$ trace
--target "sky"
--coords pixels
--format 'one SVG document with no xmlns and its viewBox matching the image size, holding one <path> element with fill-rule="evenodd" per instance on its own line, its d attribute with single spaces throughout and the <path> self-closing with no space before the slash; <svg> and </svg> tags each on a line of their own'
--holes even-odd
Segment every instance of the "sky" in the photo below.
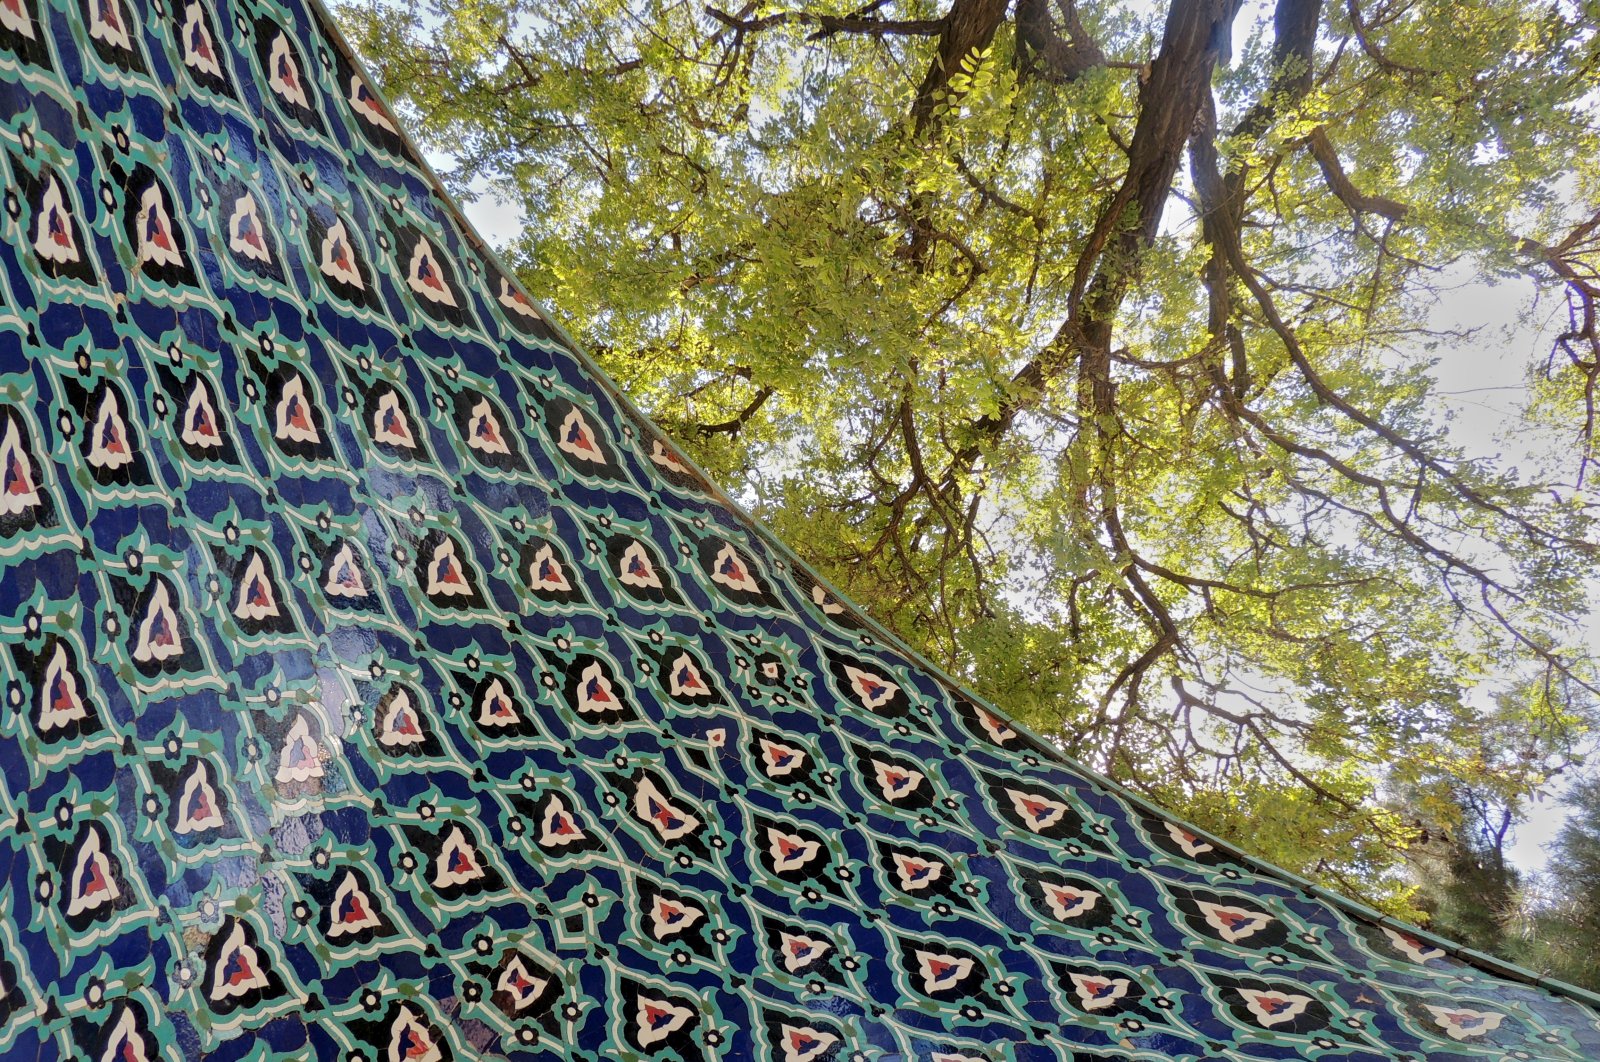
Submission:
<svg viewBox="0 0 1600 1062">
<path fill-rule="evenodd" d="M 1534 284 L 1525 278 L 1491 284 L 1465 276 L 1458 287 L 1433 310 L 1434 327 L 1478 329 L 1471 339 L 1437 354 L 1434 374 L 1440 385 L 1437 394 L 1450 406 L 1450 438 L 1473 455 L 1500 458 L 1512 464 L 1530 463 L 1541 450 L 1571 443 L 1547 431 L 1534 430 L 1521 416 L 1519 407 L 1526 398 L 1526 369 L 1551 351 L 1552 338 L 1566 321 L 1565 305 L 1558 299 L 1537 300 Z M 1530 870 L 1542 870 L 1548 859 L 1548 847 L 1568 815 L 1558 800 L 1567 787 L 1568 778 L 1558 778 L 1529 810 L 1526 821 L 1518 827 L 1509 855 L 1517 866 Z M 1600 579 L 1590 585 L 1589 643 L 1600 650 L 1600 632 L 1593 619 L 1600 614 Z"/>
</svg>

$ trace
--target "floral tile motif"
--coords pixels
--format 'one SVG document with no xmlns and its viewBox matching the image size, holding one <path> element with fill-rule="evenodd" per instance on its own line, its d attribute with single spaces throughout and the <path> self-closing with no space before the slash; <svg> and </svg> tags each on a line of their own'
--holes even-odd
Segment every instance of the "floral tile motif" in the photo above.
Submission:
<svg viewBox="0 0 1600 1062">
<path fill-rule="evenodd" d="M 526 1059 L 891 1060 L 1600 1058 L 1600 1017 L 1579 995 L 1464 959 L 1439 942 L 1376 921 L 1128 799 L 922 667 L 747 522 L 571 348 L 460 222 L 321 11 L 295 0 L 0 0 L 0 665 L 0 1055 L 23 1059 Z"/>
</svg>

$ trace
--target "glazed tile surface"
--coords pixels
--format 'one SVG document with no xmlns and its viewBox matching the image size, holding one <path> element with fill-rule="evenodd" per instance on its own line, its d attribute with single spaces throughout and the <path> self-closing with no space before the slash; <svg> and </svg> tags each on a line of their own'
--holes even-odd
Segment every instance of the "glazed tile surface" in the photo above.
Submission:
<svg viewBox="0 0 1600 1062">
<path fill-rule="evenodd" d="M 468 233 L 318 9 L 286 0 L 0 0 L 0 663 L 0 1056 L 23 1059 L 634 1059 L 894 1060 L 1600 1058 L 1600 1019 L 1579 994 L 1468 960 L 1437 942 L 1375 920 L 1130 801 L 923 668 L 753 528 L 571 349 Z"/>
</svg>

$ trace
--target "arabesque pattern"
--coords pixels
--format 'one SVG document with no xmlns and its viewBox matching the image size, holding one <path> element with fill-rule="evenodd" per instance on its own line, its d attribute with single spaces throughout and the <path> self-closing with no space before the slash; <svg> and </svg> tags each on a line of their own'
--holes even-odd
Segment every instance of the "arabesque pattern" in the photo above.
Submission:
<svg viewBox="0 0 1600 1062">
<path fill-rule="evenodd" d="M 0 0 L 0 167 L 5 185 L 0 277 L 0 823 L 0 1053 L 9 1058 L 441 1060 L 455 1058 L 889 1060 L 1600 1058 L 1600 1022 L 1580 994 L 1460 957 L 1434 940 L 1382 923 L 1133 803 L 920 666 L 749 525 L 558 336 L 460 222 L 321 13 L 294 0 Z"/>
</svg>

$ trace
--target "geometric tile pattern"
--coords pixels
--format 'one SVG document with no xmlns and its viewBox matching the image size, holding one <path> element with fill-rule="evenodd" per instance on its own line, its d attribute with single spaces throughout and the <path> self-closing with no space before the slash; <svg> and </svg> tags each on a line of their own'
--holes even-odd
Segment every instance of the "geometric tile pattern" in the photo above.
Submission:
<svg viewBox="0 0 1600 1062">
<path fill-rule="evenodd" d="M 741 516 L 545 320 L 444 198 L 320 9 L 295 0 L 0 0 L 0 807 L 0 1055 L 29 1059 L 559 1059 L 892 1060 L 1600 1058 L 1600 1017 L 1582 994 L 1485 963 L 1342 903 L 1126 797 L 922 666 Z"/>
</svg>

